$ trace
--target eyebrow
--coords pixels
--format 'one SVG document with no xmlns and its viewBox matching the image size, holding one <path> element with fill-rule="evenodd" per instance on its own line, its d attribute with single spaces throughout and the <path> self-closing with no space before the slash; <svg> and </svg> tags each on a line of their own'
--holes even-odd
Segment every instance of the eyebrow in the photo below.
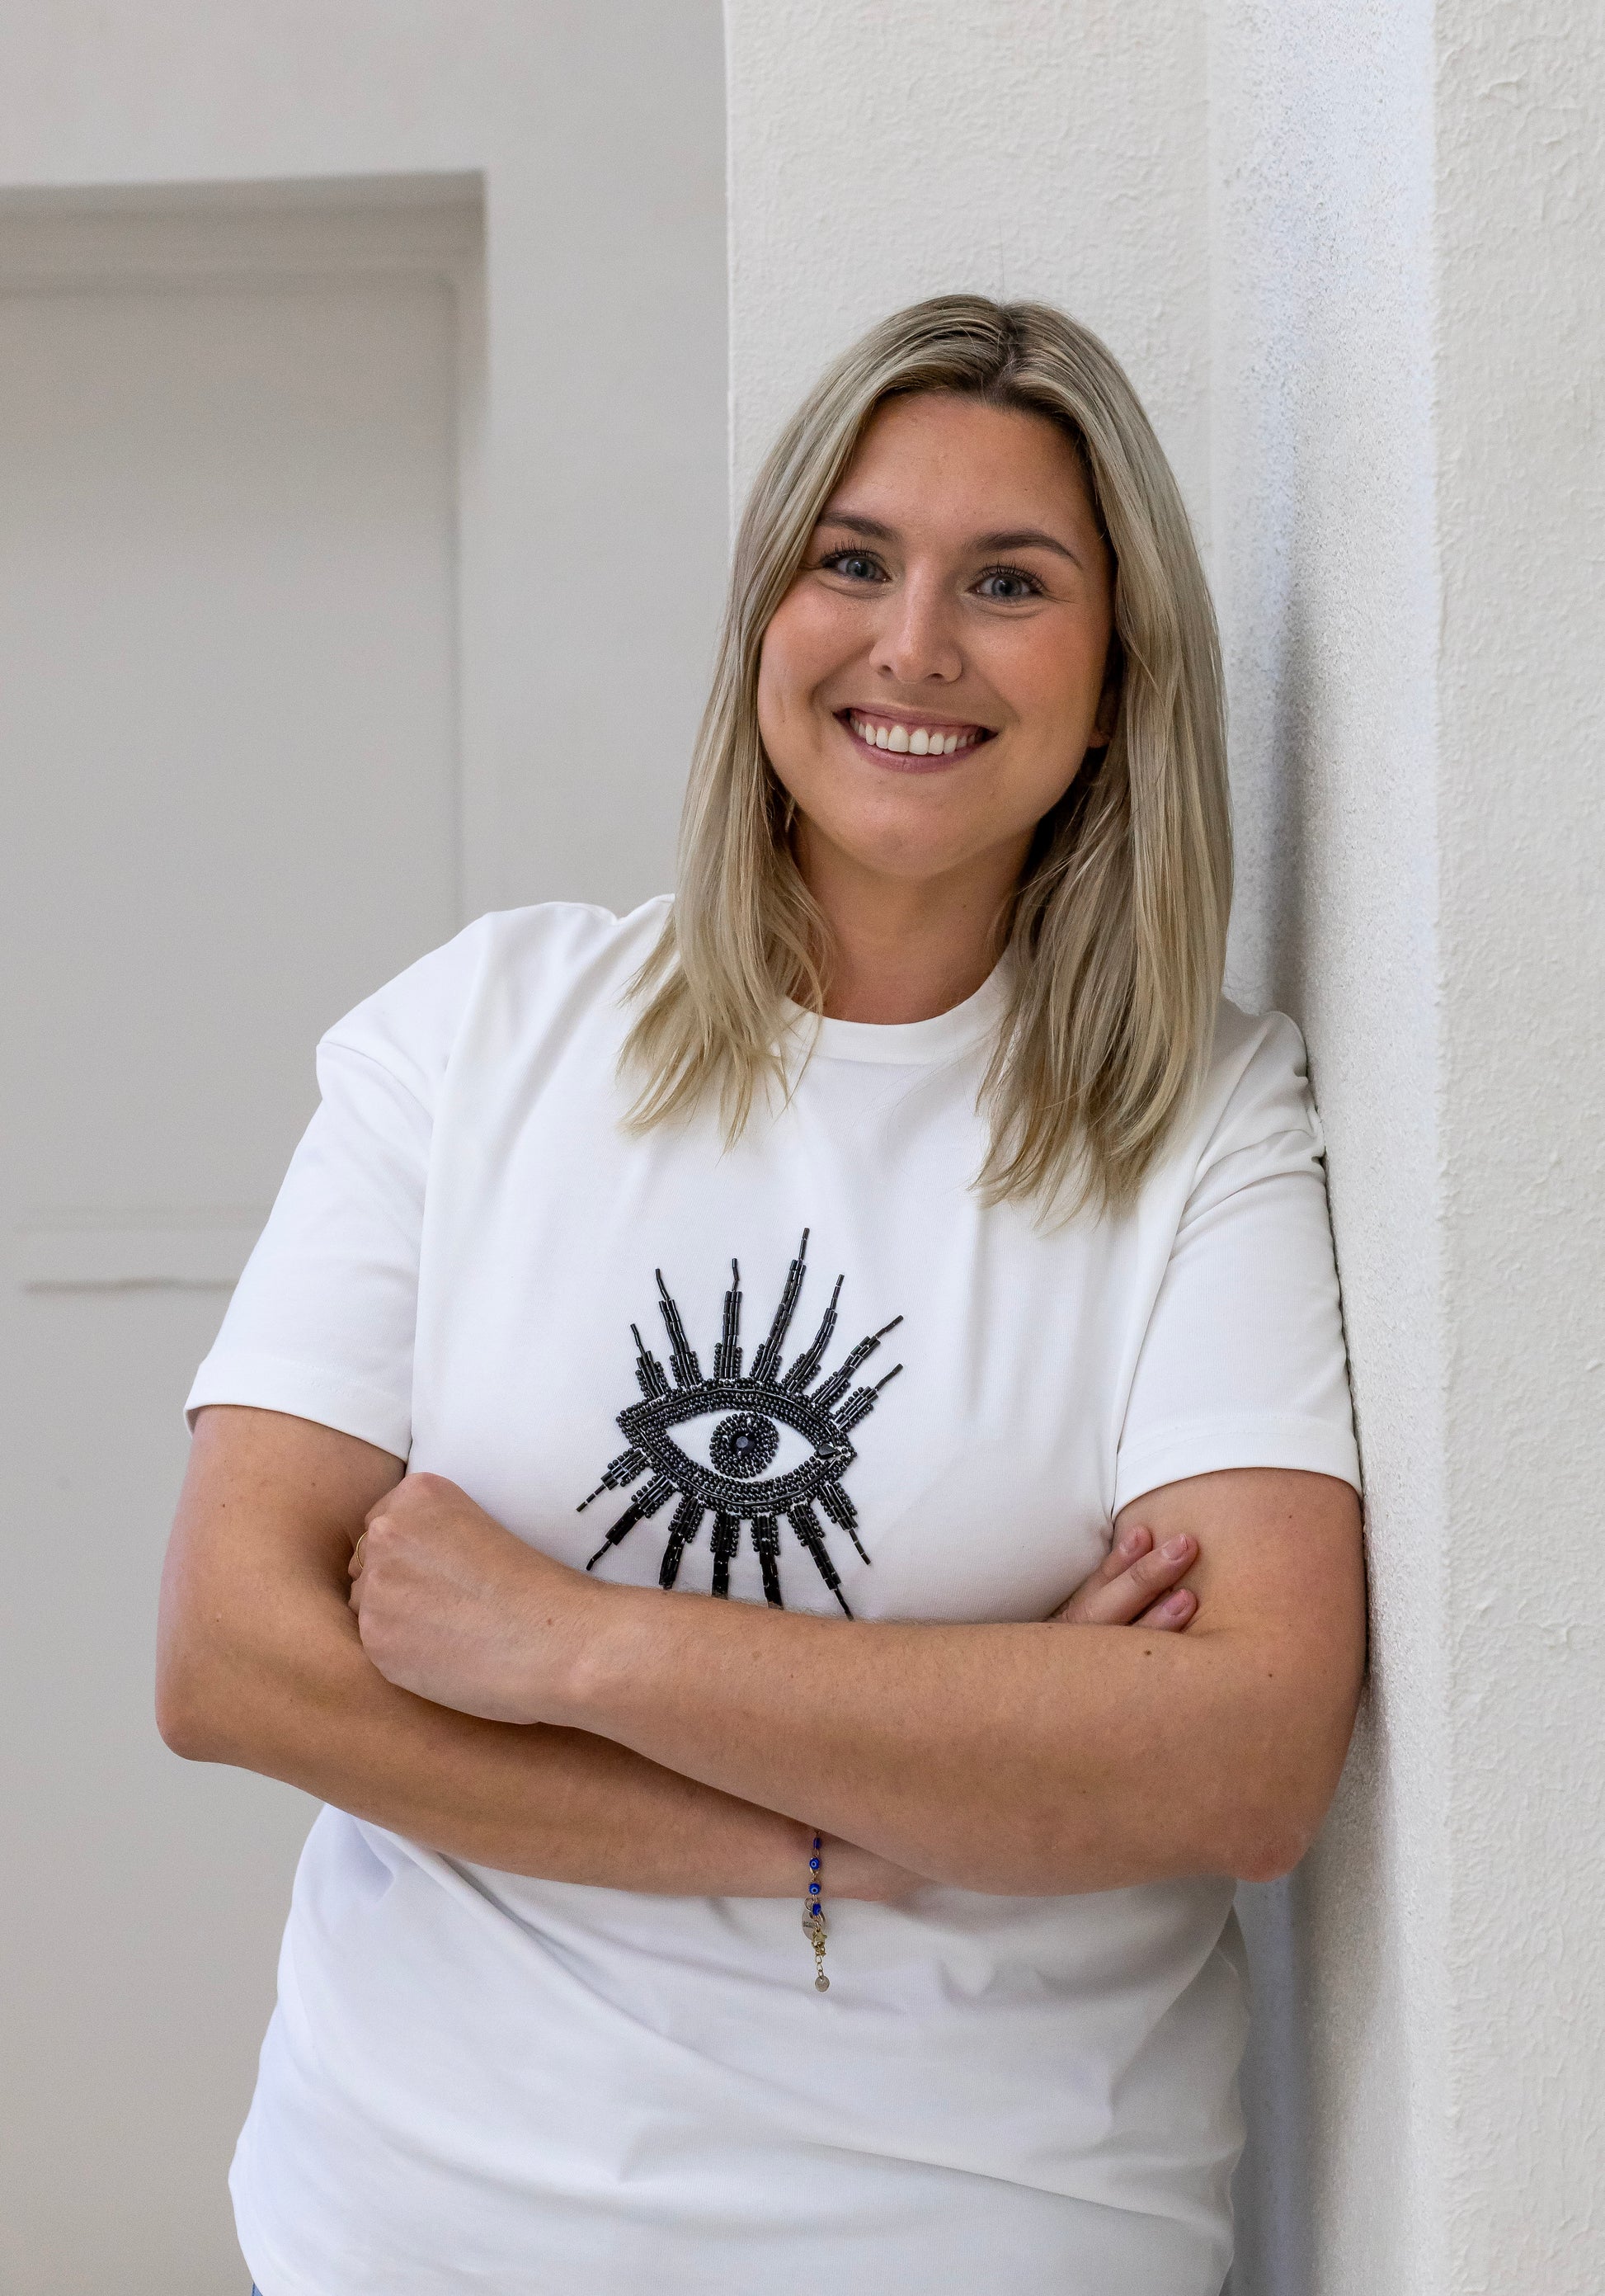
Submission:
<svg viewBox="0 0 1605 2296">
<path fill-rule="evenodd" d="M 1083 560 L 1067 545 L 1042 529 L 1027 528 L 987 533 L 975 537 L 975 546 L 984 551 L 1000 552 L 1044 549 L 1079 567 Z M 897 538 L 895 529 L 859 513 L 826 507 L 817 523 L 834 526 L 873 540 L 890 542 Z"/>
</svg>

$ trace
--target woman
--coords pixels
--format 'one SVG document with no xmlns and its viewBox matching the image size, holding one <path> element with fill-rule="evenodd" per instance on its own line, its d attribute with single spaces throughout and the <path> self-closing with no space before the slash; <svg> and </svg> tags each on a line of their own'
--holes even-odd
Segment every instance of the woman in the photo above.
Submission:
<svg viewBox="0 0 1605 2296">
<path fill-rule="evenodd" d="M 328 1801 L 303 1855 L 261 2075 L 233 2179 L 246 2256 L 266 2296 L 633 2296 L 816 2287 L 862 2296 L 969 2290 L 1205 2296 L 1225 2273 L 1244 1998 L 1232 1879 L 1285 1871 L 1317 1828 L 1344 1758 L 1363 1655 L 1356 1472 L 1320 1154 L 1297 1031 L 1219 1000 L 1230 868 L 1219 669 L 1207 591 L 1175 486 L 1126 379 L 1096 340 L 1052 310 L 954 296 L 888 320 L 831 371 L 778 443 L 744 518 L 719 668 L 690 786 L 679 894 L 627 917 L 555 906 L 484 919 L 340 1022 L 321 1047 L 322 1104 L 191 1398 L 197 1436 L 168 1577 L 160 1702 L 171 1745 L 291 1780 Z"/>
</svg>

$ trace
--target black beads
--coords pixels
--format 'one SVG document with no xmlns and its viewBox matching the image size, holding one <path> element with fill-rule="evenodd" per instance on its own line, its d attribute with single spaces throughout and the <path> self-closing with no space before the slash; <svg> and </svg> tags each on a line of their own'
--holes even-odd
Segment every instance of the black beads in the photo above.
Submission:
<svg viewBox="0 0 1605 2296">
<path fill-rule="evenodd" d="M 845 1531 L 863 1563 L 871 1561 L 841 1479 L 857 1455 L 848 1435 L 868 1416 L 900 1364 L 869 1386 L 853 1386 L 856 1373 L 902 1320 L 898 1316 L 856 1342 L 833 1374 L 821 1375 L 835 1332 L 844 1278 L 838 1277 L 818 1331 L 788 1365 L 782 1366 L 786 1343 L 807 1279 L 807 1230 L 789 1266 L 767 1335 L 743 1374 L 741 1270 L 733 1259 L 711 1376 L 706 1378 L 677 1302 L 656 1270 L 659 1310 L 668 1345 L 667 1370 L 632 1324 L 639 1399 L 617 1414 L 628 1447 L 610 1462 L 583 1509 L 610 1490 L 636 1490 L 586 1567 L 592 1570 L 638 1525 L 676 1498 L 661 1564 L 660 1584 L 671 1588 L 707 1515 L 712 1514 L 710 1592 L 727 1597 L 733 1563 L 746 1527 L 767 1603 L 781 1605 L 780 1540 L 788 1528 L 846 1615 L 852 1615 L 827 1538 L 827 1523 Z M 772 1474 L 785 1430 L 799 1439 L 805 1455 Z"/>
<path fill-rule="evenodd" d="M 713 1464 L 722 1473 L 744 1480 L 762 1475 L 774 1459 L 779 1447 L 779 1433 L 772 1419 L 756 1413 L 738 1413 L 720 1422 L 713 1430 L 708 1448 Z"/>
</svg>

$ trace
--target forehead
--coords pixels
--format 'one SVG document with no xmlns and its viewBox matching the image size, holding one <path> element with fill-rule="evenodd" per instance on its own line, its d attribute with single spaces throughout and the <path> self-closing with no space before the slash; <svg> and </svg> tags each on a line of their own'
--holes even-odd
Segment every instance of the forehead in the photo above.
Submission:
<svg viewBox="0 0 1605 2296">
<path fill-rule="evenodd" d="M 1096 520 L 1079 456 L 1062 428 L 1044 414 L 994 406 L 954 393 L 932 391 L 890 399 L 875 411 L 831 501 L 832 510 L 852 510 L 898 529 L 924 528 L 968 533 L 1060 521 L 1096 531 Z"/>
</svg>

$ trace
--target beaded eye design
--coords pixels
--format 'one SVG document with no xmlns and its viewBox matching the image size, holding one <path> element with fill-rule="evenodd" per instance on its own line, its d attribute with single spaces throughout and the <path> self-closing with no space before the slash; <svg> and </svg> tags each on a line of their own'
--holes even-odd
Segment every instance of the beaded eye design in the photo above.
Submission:
<svg viewBox="0 0 1605 2296">
<path fill-rule="evenodd" d="M 766 1340 L 743 1375 L 740 1266 L 733 1260 L 711 1377 L 706 1378 L 660 1269 L 655 1275 L 670 1357 L 668 1374 L 632 1324 L 642 1400 L 617 1414 L 629 1447 L 609 1464 L 596 1489 L 579 1504 L 581 1513 L 607 1491 L 625 1489 L 651 1471 L 585 1567 L 591 1570 L 638 1525 L 678 1496 L 669 1523 L 659 1583 L 671 1588 L 707 1514 L 713 1516 L 711 1593 L 725 1597 L 743 1524 L 749 1526 L 767 1603 L 782 1607 L 779 1571 L 780 1523 L 785 1521 L 845 1613 L 851 1616 L 816 1508 L 847 1533 L 863 1562 L 871 1561 L 857 1535 L 857 1514 L 840 1481 L 856 1455 L 848 1433 L 872 1413 L 880 1392 L 904 1366 L 897 1365 L 874 1384 L 853 1386 L 858 1370 L 902 1320 L 901 1316 L 858 1341 L 834 1372 L 820 1376 L 835 1329 L 843 1280 L 839 1275 L 815 1339 L 782 1373 L 782 1350 L 806 1275 L 808 1232 L 805 1230 Z"/>
</svg>

